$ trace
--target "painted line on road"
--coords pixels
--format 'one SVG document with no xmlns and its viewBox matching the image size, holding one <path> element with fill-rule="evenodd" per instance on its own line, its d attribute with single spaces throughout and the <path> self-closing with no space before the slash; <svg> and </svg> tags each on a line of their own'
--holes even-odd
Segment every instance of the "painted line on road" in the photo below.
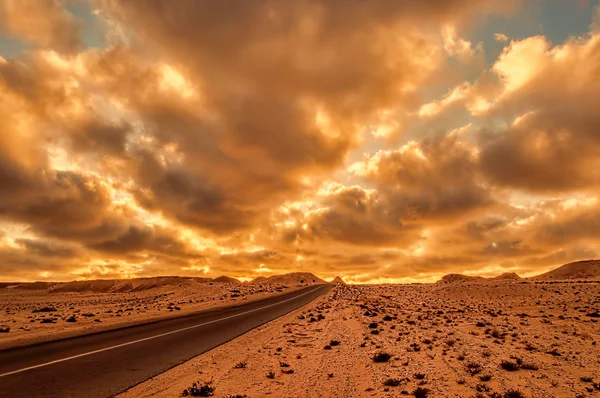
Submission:
<svg viewBox="0 0 600 398">
<path fill-rule="evenodd" d="M 279 305 L 283 303 L 291 301 L 312 293 L 326 285 L 321 285 L 316 288 L 297 296 L 269 305 L 237 314 L 214 320 L 191 326 L 140 339 L 112 346 L 60 359 L 4 373 L 0 374 L 0 378 L 27 371 L 83 357 L 119 348 L 154 339 L 177 333 L 188 330 L 204 326 L 210 324 L 237 317 Z"/>
</svg>

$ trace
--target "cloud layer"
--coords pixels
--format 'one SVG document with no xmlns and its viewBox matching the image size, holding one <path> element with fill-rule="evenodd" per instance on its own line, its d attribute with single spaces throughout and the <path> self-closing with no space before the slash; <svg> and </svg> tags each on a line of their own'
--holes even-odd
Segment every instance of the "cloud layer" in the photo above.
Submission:
<svg viewBox="0 0 600 398">
<path fill-rule="evenodd" d="M 170 274 L 226 274 L 247 278 L 267 273 L 307 270 L 329 278 L 339 274 L 357 282 L 431 280 L 446 272 L 492 274 L 506 269 L 532 274 L 563 262 L 596 256 L 600 223 L 598 203 L 600 144 L 597 95 L 600 66 L 600 37 L 595 30 L 553 46 L 544 35 L 512 40 L 505 33 L 494 36 L 505 48 L 489 67 L 482 67 L 484 46 L 466 37 L 475 20 L 492 14 L 506 18 L 519 10 L 519 2 L 472 1 L 412 3 L 382 0 L 367 3 L 316 0 L 212 2 L 186 1 L 122 2 L 103 0 L 93 3 L 89 17 L 75 16 L 68 3 L 45 1 L 5 1 L 0 7 L 1 32 L 26 46 L 19 56 L 0 60 L 0 279 L 62 279 Z M 88 46 L 83 40 L 88 17 L 104 28 L 104 46 Z M 460 70 L 477 70 L 473 79 L 462 81 Z"/>
</svg>

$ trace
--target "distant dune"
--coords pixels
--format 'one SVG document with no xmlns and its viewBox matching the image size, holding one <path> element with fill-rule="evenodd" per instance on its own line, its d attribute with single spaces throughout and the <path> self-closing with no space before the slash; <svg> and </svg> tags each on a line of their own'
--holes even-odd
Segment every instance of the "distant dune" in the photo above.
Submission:
<svg viewBox="0 0 600 398">
<path fill-rule="evenodd" d="M 223 275 L 216 278 L 167 276 L 129 279 L 90 280 L 65 282 L 30 282 L 26 283 L 12 282 L 0 282 L 0 289 L 47 290 L 51 292 L 82 292 L 105 293 L 117 293 L 141 291 L 166 286 L 199 283 L 219 283 L 242 284 L 238 279 Z M 443 276 L 437 283 L 475 283 L 499 281 L 511 282 L 524 281 L 594 280 L 600 280 L 600 260 L 585 260 L 566 264 L 558 268 L 540 275 L 529 278 L 522 278 L 514 272 L 507 272 L 495 277 L 488 278 L 479 276 L 472 276 L 454 273 Z M 275 275 L 268 277 L 260 276 L 244 284 L 266 284 L 292 286 L 304 285 L 306 286 L 329 283 L 309 272 L 294 272 L 281 275 Z M 347 284 L 337 275 L 329 284 Z"/>
<path fill-rule="evenodd" d="M 307 285 L 326 284 L 327 282 L 318 277 L 311 273 L 305 272 L 295 272 L 282 275 L 274 275 L 267 278 L 261 277 L 255 279 L 250 283 L 261 284 L 277 284 L 290 286 L 293 285 Z"/>
<path fill-rule="evenodd" d="M 523 281 L 527 280 L 534 281 L 548 281 L 571 280 L 600 280 L 600 260 L 586 260 L 565 264 L 553 270 L 540 275 L 528 278 L 522 278 L 517 274 L 513 272 L 508 272 L 492 278 L 486 278 L 478 276 L 471 276 L 460 274 L 449 274 L 442 277 L 437 283 L 458 283 L 475 282 L 498 281 Z"/>
<path fill-rule="evenodd" d="M 166 286 L 183 285 L 190 285 L 196 283 L 218 283 L 239 284 L 243 283 L 235 278 L 227 276 L 220 276 L 216 278 L 168 276 L 163 276 L 159 277 L 154 277 L 127 279 L 105 279 L 62 282 L 54 282 L 10 283 L 4 282 L 0 283 L 0 288 L 11 288 L 31 290 L 47 290 L 51 293 L 81 292 L 100 293 L 118 293 L 142 291 Z M 270 277 L 259 277 L 250 282 L 252 284 L 263 284 L 284 285 L 288 286 L 325 284 L 325 281 L 311 273 L 299 272 L 282 275 L 274 275 Z"/>
<path fill-rule="evenodd" d="M 215 278 L 211 281 L 218 283 L 225 283 L 242 284 L 240 283 L 242 282 L 237 279 L 231 277 L 225 276 L 221 276 L 216 278 Z"/>
<path fill-rule="evenodd" d="M 212 278 L 197 278 L 187 277 L 168 276 L 164 277 L 156 277 L 128 279 L 74 281 L 55 284 L 50 290 L 50 292 L 85 292 L 108 293 L 117 293 L 137 291 L 141 291 L 164 286 L 178 285 L 184 283 L 202 283 L 211 282 Z"/>
<path fill-rule="evenodd" d="M 263 284 L 267 282 L 268 280 L 268 278 L 263 276 L 259 276 L 247 283 L 256 284 Z"/>
<path fill-rule="evenodd" d="M 524 279 L 514 272 L 506 272 L 508 273 L 504 273 L 496 277 L 492 278 L 494 280 L 505 280 L 518 281 Z"/>
<path fill-rule="evenodd" d="M 566 264 L 558 268 L 543 274 L 536 276 L 530 279 L 537 280 L 568 280 L 591 279 L 600 279 L 600 260 L 588 260 L 584 261 L 580 261 Z"/>
</svg>

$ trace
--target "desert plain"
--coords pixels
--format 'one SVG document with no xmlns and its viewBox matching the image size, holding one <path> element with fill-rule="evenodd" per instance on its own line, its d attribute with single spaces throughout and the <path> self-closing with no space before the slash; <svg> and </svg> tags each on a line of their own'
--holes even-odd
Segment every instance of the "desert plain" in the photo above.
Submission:
<svg viewBox="0 0 600 398">
<path fill-rule="evenodd" d="M 337 277 L 332 289 L 309 304 L 131 388 L 123 393 L 121 397 L 180 396 L 252 397 L 505 397 L 600 397 L 600 281 L 592 276 L 598 263 L 569 264 L 537 278 L 523 279 L 512 273 L 491 279 L 449 274 L 437 283 L 401 285 L 347 285 Z M 52 286 L 6 287 L 0 290 L 0 301 L 4 310 L 0 316 L 0 325 L 11 330 L 0 335 L 0 347 L 8 347 L 141 322 L 260 298 L 325 281 L 305 272 L 241 284 L 231 279 L 155 278 L 130 282 L 76 282 Z"/>
<path fill-rule="evenodd" d="M 110 280 L 76 281 L 65 283 L 49 283 L 5 284 L 0 290 L 0 349 L 5 349 L 123 327 L 251 301 L 311 285 L 312 281 L 298 273 L 279 281 L 275 278 L 268 283 L 243 284 L 233 278 L 221 277 L 212 279 L 175 277 L 143 278 L 131 280 Z"/>
</svg>

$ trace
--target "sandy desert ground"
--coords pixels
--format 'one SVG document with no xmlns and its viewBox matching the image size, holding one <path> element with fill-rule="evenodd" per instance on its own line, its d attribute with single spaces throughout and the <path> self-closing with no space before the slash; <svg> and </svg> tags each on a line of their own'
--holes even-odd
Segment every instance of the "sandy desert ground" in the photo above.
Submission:
<svg viewBox="0 0 600 398">
<path fill-rule="evenodd" d="M 129 280 L 126 284 L 117 285 L 108 281 L 74 282 L 50 288 L 37 289 L 32 286 L 28 288 L 0 288 L 0 349 L 94 332 L 137 323 L 155 320 L 242 302 L 246 300 L 257 300 L 273 294 L 277 294 L 299 288 L 298 284 L 245 284 L 226 282 L 212 282 L 187 278 L 153 278 L 133 286 Z"/>
<path fill-rule="evenodd" d="M 215 397 L 389 397 L 404 396 L 427 397 L 600 397 L 600 283 L 510 282 L 487 281 L 479 283 L 464 283 L 417 285 L 388 285 L 338 286 L 309 305 L 250 332 L 129 390 L 122 397 L 180 396 L 196 382 L 198 387 L 210 386 Z"/>
</svg>

